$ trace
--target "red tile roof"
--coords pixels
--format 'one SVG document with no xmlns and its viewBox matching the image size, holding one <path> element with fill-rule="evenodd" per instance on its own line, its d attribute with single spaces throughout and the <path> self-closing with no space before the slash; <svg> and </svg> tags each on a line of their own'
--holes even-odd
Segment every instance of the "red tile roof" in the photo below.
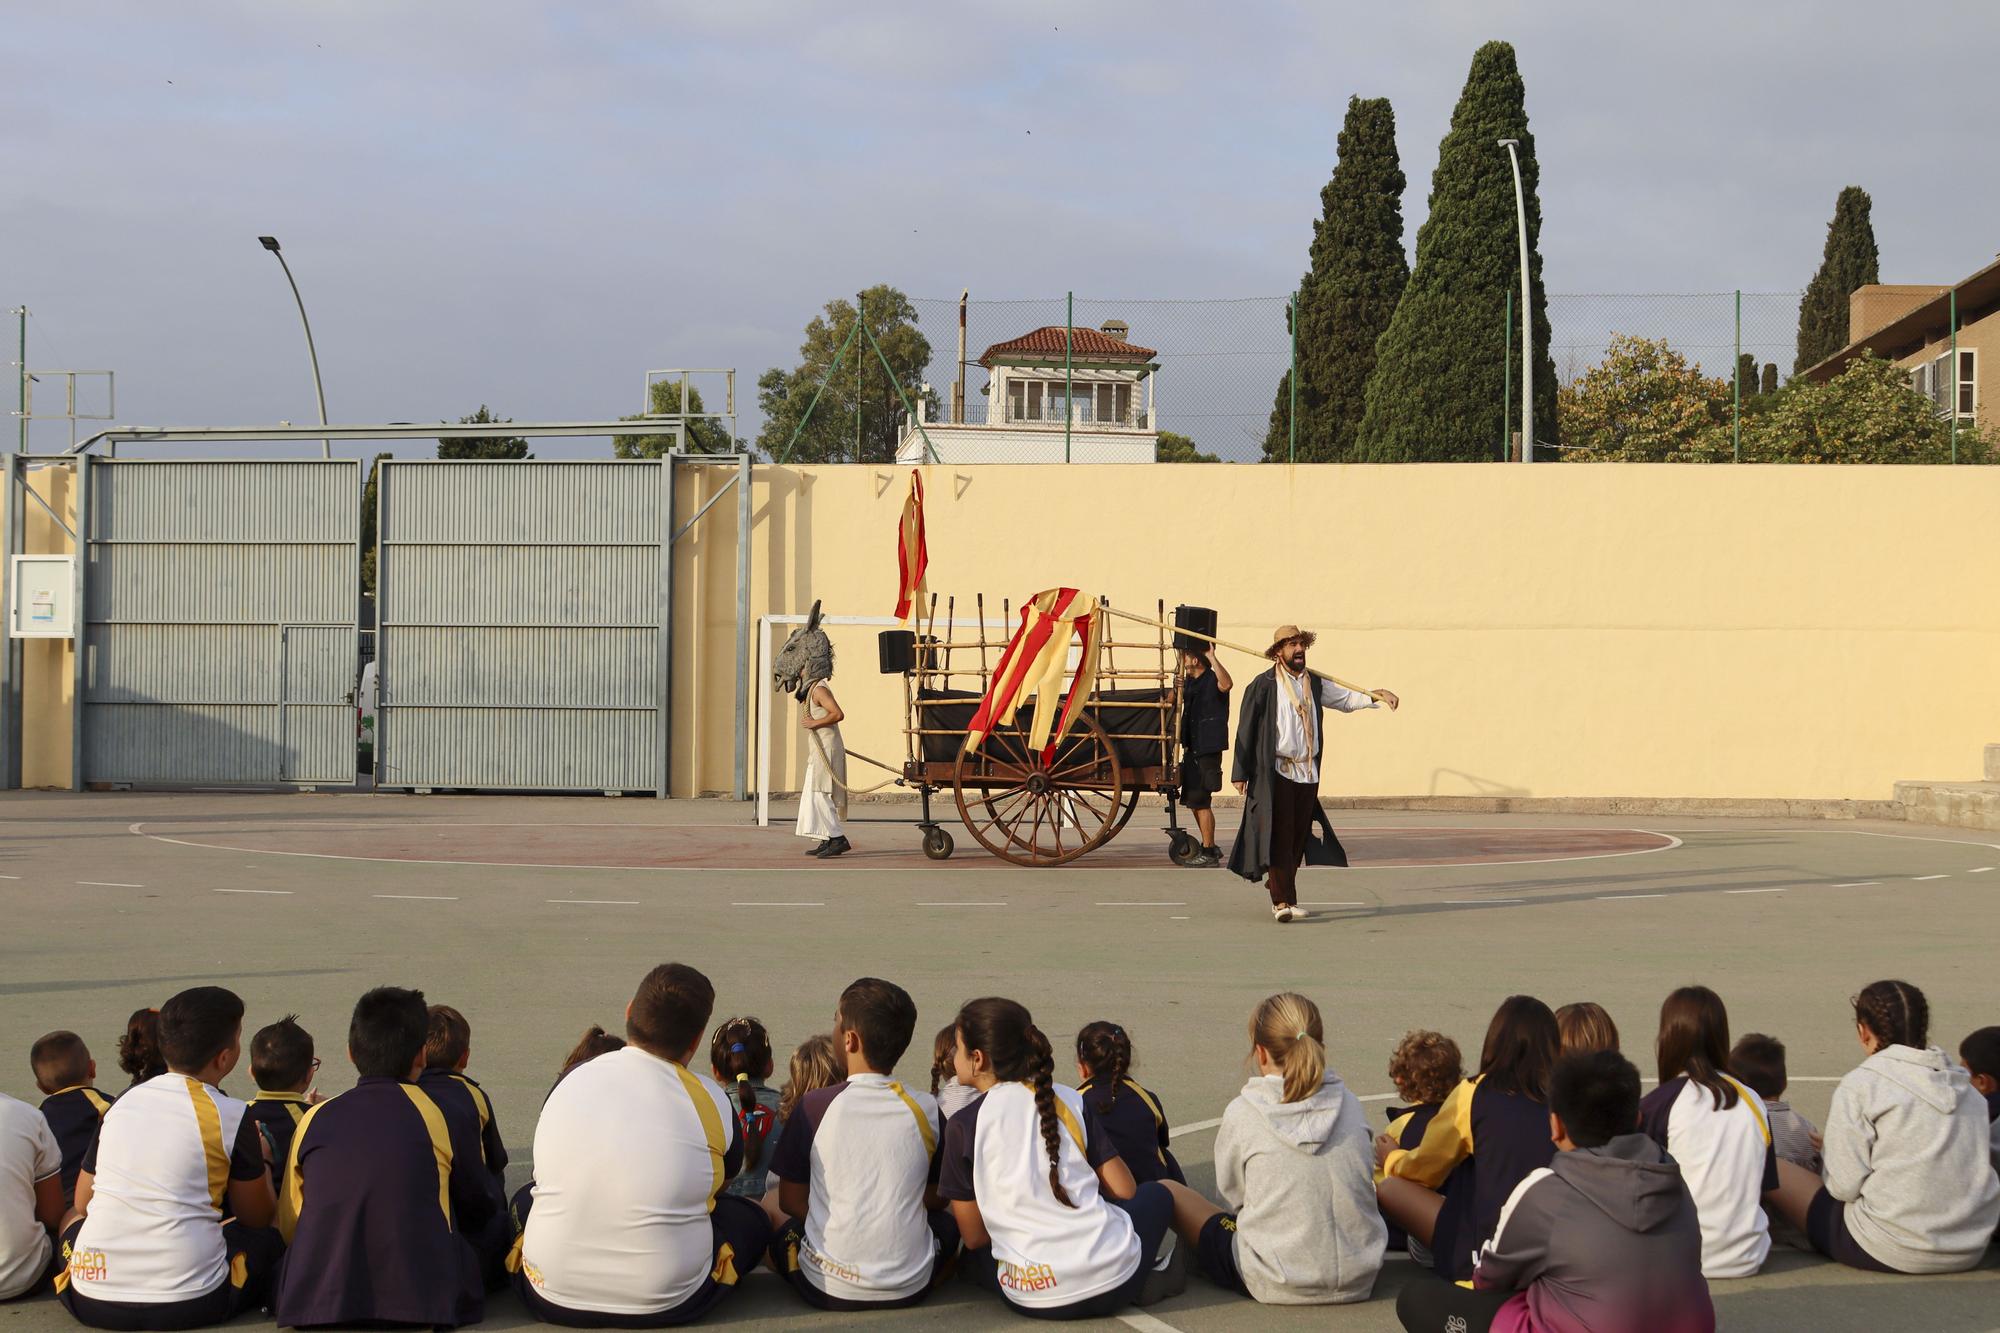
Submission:
<svg viewBox="0 0 2000 1333">
<path fill-rule="evenodd" d="M 980 356 L 978 364 L 990 369 L 996 357 L 1011 360 L 1024 359 L 1061 361 L 1065 352 L 1065 326 L 1043 326 L 1019 337 L 992 345 Z M 1072 360 L 1147 362 L 1156 355 L 1156 350 L 1112 337 L 1094 328 L 1078 326 L 1071 329 L 1069 349 Z"/>
</svg>

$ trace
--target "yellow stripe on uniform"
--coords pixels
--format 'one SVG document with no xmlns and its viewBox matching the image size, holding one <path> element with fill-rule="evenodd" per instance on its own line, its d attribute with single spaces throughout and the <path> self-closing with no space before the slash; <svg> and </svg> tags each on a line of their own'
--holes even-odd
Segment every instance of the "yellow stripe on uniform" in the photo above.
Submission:
<svg viewBox="0 0 2000 1333">
<path fill-rule="evenodd" d="M 1757 1120 L 1766 1146 L 1772 1144 L 1772 1137 L 1766 1114 L 1759 1106 L 1757 1099 L 1753 1099 L 1747 1087 L 1734 1078 L 1724 1074 L 1723 1078 L 1738 1090 L 1741 1101 L 1750 1109 Z"/>
<path fill-rule="evenodd" d="M 1155 1098 L 1145 1089 L 1135 1081 L 1128 1078 L 1122 1081 L 1124 1086 L 1137 1095 L 1150 1112 L 1155 1124 L 1156 1130 L 1163 1132 L 1167 1129 L 1167 1122 L 1162 1109 Z M 1161 1165 L 1166 1163 L 1166 1153 L 1163 1145 L 1157 1145 L 1156 1149 Z"/>
<path fill-rule="evenodd" d="M 483 1133 L 492 1120 L 492 1115 L 490 1102 L 483 1090 L 463 1075 L 455 1073 L 450 1076 L 461 1083 L 471 1095 L 476 1108 L 481 1129 Z"/>
<path fill-rule="evenodd" d="M 1070 1135 L 1080 1154 L 1088 1156 L 1083 1131 L 1074 1113 L 1064 1100 L 1057 1096 L 1053 1098 L 1057 1116 Z"/>
<path fill-rule="evenodd" d="M 206 1160 L 208 1189 L 212 1204 L 220 1211 L 224 1207 L 229 1171 L 229 1147 L 223 1142 L 219 1109 L 207 1092 L 206 1085 L 196 1079 L 183 1076 L 188 1089 Z"/>
<path fill-rule="evenodd" d="M 441 1112 L 429 1096 L 413 1083 L 398 1083 L 422 1118 L 429 1134 L 438 1171 L 439 1205 L 449 1228 L 454 1229 L 449 1191 L 452 1157 L 448 1128 Z"/>
<path fill-rule="evenodd" d="M 936 1153 L 936 1133 L 928 1116 L 900 1083 L 891 1081 L 887 1085 L 904 1103 L 915 1118 L 926 1149 L 927 1157 Z"/>
<path fill-rule="evenodd" d="M 310 1107 L 296 1128 L 282 1168 L 283 1182 L 279 1189 L 277 1226 L 287 1246 L 292 1242 L 303 1207 L 303 1185 L 300 1152 L 306 1141 L 311 1121 L 333 1098 Z"/>
<path fill-rule="evenodd" d="M 723 1123 L 719 1112 L 698 1077 L 679 1065 L 671 1065 L 678 1074 L 700 1120 L 712 1160 L 712 1187 L 708 1199 L 708 1210 L 712 1213 L 716 1197 L 726 1183 L 725 1164 L 727 1140 Z"/>
<path fill-rule="evenodd" d="M 110 1107 L 110 1101 L 103 1096 L 93 1087 L 86 1085 L 73 1085 L 58 1090 L 48 1096 L 51 1098 L 64 1095 L 70 1092 L 81 1092 L 101 1119 Z"/>
</svg>

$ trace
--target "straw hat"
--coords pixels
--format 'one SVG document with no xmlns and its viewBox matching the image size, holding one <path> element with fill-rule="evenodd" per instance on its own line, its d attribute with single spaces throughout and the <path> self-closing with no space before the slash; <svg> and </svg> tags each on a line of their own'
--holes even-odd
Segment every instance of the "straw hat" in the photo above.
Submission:
<svg viewBox="0 0 2000 1333">
<path fill-rule="evenodd" d="M 1288 624 L 1277 627 L 1273 632 L 1273 640 L 1271 645 L 1266 651 L 1267 658 L 1275 659 L 1280 646 L 1292 639 L 1301 639 L 1308 649 L 1316 643 L 1317 635 L 1309 631 L 1303 631 L 1296 625 Z"/>
</svg>

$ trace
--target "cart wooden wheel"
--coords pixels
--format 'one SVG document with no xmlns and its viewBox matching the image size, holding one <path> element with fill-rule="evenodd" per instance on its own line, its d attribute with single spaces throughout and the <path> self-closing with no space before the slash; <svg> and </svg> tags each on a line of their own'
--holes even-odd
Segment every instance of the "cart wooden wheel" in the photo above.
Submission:
<svg viewBox="0 0 2000 1333">
<path fill-rule="evenodd" d="M 968 831 L 992 854 L 1022 866 L 1043 867 L 1066 864 L 1107 841 L 1120 828 L 1125 791 L 1123 767 L 1101 725 L 1085 712 L 1045 765 L 1030 749 L 1025 731 L 1011 725 L 989 735 L 978 753 L 960 752 L 955 771 L 955 800 Z"/>
<path fill-rule="evenodd" d="M 1135 812 L 1144 789 L 1136 785 L 1128 789 L 1124 802 L 1105 841 L 1115 837 L 1126 827 Z M 999 824 L 999 811 L 995 808 L 999 793 L 987 792 L 981 798 L 979 813 L 983 819 L 996 821 L 996 835 L 1006 826 Z M 1017 837 L 1010 835 L 1010 840 L 1025 851 L 1027 844 Z"/>
</svg>

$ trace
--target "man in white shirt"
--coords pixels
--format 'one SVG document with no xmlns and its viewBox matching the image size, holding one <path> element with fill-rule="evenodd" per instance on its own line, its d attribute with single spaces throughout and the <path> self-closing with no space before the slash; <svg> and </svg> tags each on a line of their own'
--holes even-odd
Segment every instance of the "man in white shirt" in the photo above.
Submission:
<svg viewBox="0 0 2000 1333">
<path fill-rule="evenodd" d="M 1322 709 L 1330 707 L 1342 712 L 1400 705 L 1397 695 L 1383 688 L 1363 694 L 1307 670 L 1306 655 L 1317 636 L 1294 625 L 1278 626 L 1267 654 L 1275 665 L 1245 686 L 1234 750 L 1232 779 L 1238 792 L 1247 795 L 1242 821 L 1228 861 L 1230 870 L 1250 880 L 1266 879 L 1274 919 L 1285 924 L 1311 915 L 1297 906 L 1295 875 L 1301 863 L 1346 866 L 1346 856 L 1318 800 L 1319 765 L 1323 751 Z M 1323 841 L 1312 836 L 1315 823 L 1326 831 Z"/>
<path fill-rule="evenodd" d="M 734 1106 L 721 1086 L 689 1067 L 704 1041 L 714 1001 L 713 985 L 699 971 L 681 964 L 662 964 L 647 975 L 627 1009 L 627 1046 L 577 1066 L 559 1082 L 542 1109 L 534 1137 L 535 1180 L 514 1267 L 517 1290 L 530 1312 L 543 1322 L 575 1327 L 656 1327 L 688 1323 L 710 1311 L 760 1259 L 771 1240 L 772 1222 L 757 1201 L 720 1193 L 743 1164 Z"/>
</svg>

